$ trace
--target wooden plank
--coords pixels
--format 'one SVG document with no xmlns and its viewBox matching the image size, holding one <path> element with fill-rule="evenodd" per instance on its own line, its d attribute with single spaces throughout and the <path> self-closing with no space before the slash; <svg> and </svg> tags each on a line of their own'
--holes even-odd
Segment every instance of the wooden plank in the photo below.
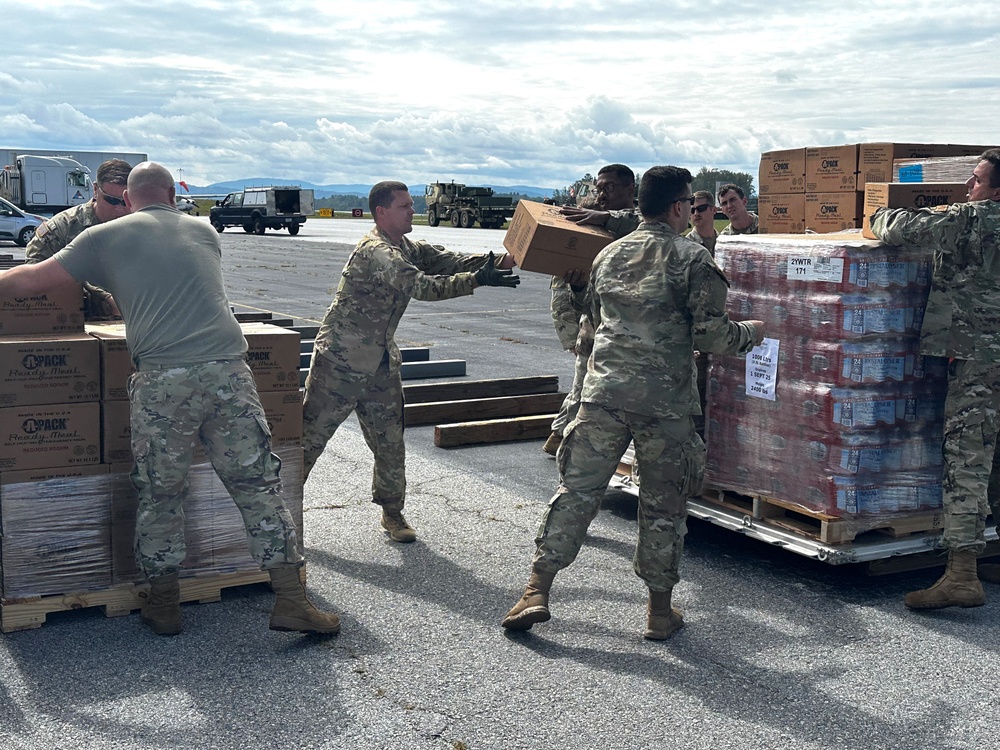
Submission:
<svg viewBox="0 0 1000 750">
<path fill-rule="evenodd" d="M 42 627 L 49 613 L 92 607 L 102 607 L 106 616 L 110 617 L 126 615 L 142 606 L 138 595 L 145 587 L 141 585 L 124 584 L 104 589 L 21 599 L 0 599 L 0 631 L 5 633 Z M 180 601 L 206 603 L 220 600 L 223 588 L 269 582 L 269 574 L 265 571 L 256 570 L 237 573 L 228 573 L 180 579 Z"/>
<path fill-rule="evenodd" d="M 464 376 L 466 372 L 466 360 L 438 360 L 423 362 L 403 362 L 400 369 L 401 380 L 435 377 L 445 377 Z"/>
<path fill-rule="evenodd" d="M 517 396 L 426 403 L 422 404 L 409 404 L 404 407 L 405 424 L 410 427 L 423 425 L 473 421 L 480 420 L 546 414 L 558 412 L 566 393 L 549 393 Z"/>
<path fill-rule="evenodd" d="M 470 399 L 558 392 L 558 376 L 548 375 L 497 379 L 446 382 L 441 383 L 404 385 L 404 399 L 407 404 L 412 404 Z"/>
<path fill-rule="evenodd" d="M 467 422 L 435 426 L 434 442 L 436 446 L 445 448 L 466 445 L 503 442 L 541 438 L 550 435 L 552 421 L 556 418 L 556 413 L 541 415 L 516 417 L 507 419 Z"/>
</svg>

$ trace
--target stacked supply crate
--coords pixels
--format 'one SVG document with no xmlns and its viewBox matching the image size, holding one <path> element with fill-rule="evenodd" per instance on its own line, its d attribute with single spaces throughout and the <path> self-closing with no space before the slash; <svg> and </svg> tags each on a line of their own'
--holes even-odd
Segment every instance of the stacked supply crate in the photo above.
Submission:
<svg viewBox="0 0 1000 750">
<path fill-rule="evenodd" d="M 82 289 L 70 286 L 52 292 L 0 302 L 0 502 L 0 597 L 5 601 L 109 586 L 111 579 L 109 476 L 100 456 L 100 374 L 97 343 L 83 333 Z"/>
<path fill-rule="evenodd" d="M 132 462 L 127 380 L 134 369 L 125 343 L 125 330 L 122 324 L 89 325 L 86 330 L 99 341 L 103 371 L 102 403 L 103 460 L 110 466 L 111 496 L 113 579 L 116 584 L 135 583 L 143 580 L 134 553 L 135 522 L 138 497 L 130 477 Z M 242 324 L 249 345 L 247 360 L 251 367 L 272 436 L 272 451 L 281 459 L 282 499 L 295 520 L 301 542 L 302 520 L 302 455 L 301 442 L 302 408 L 298 385 L 299 333 L 267 324 Z M 189 491 L 184 506 L 187 555 L 181 576 L 186 577 L 257 571 L 259 567 L 249 554 L 242 517 L 202 449 L 197 450 L 189 476 Z"/>
<path fill-rule="evenodd" d="M 862 228 L 865 217 L 880 205 L 895 207 L 924 207 L 965 200 L 964 184 L 986 146 L 946 144 L 862 143 L 834 146 L 801 148 L 766 152 L 761 155 L 758 178 L 759 192 L 758 200 L 759 232 L 770 234 L 803 233 L 827 233 Z M 891 189 L 883 186 L 889 183 L 928 183 L 935 186 L 932 190 L 902 187 Z M 866 198 L 868 185 L 882 185 L 876 195 Z"/>
<path fill-rule="evenodd" d="M 893 248 L 849 234 L 808 237 L 758 235 L 727 238 L 717 248 L 716 258 L 732 283 L 727 310 L 734 319 L 760 319 L 775 348 L 745 358 L 713 356 L 709 377 L 707 426 L 708 485 L 749 495 L 760 495 L 831 516 L 882 515 L 937 509 L 941 506 L 943 404 L 946 387 L 946 360 L 919 354 L 919 335 L 930 284 L 932 253 L 912 248 Z"/>
</svg>

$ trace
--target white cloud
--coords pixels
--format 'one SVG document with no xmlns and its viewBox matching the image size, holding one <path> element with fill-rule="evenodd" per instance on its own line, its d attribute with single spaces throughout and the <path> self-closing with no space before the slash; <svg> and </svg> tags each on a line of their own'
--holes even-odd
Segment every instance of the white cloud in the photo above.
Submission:
<svg viewBox="0 0 1000 750">
<path fill-rule="evenodd" d="M 413 184 L 445 178 L 560 187 L 612 160 L 643 169 L 657 162 L 755 171 L 761 150 L 868 140 L 989 142 L 997 140 L 989 105 L 999 99 L 1000 80 L 988 65 L 1000 34 L 1000 15 L 987 0 L 966 2 L 960 15 L 941 5 L 846 0 L 836 4 L 811 0 L 795 4 L 623 0 L 617 3 L 510 0 L 506 3 L 472 4 L 451 0 L 322 3 L 290 0 L 281 4 L 183 0 L 160 4 L 122 0 L 110 6 L 54 0 L 6 0 L 5 29 L 19 41 L 19 54 L 7 56 L 0 78 L 0 123 L 8 146 L 140 151 L 184 174 L 193 184 L 260 176 L 354 184 L 394 177 Z"/>
</svg>

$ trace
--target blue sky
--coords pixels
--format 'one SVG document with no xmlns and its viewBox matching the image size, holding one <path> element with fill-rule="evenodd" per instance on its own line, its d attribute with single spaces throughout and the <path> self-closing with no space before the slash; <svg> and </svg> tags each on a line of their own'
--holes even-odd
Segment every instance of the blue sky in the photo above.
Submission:
<svg viewBox="0 0 1000 750">
<path fill-rule="evenodd" d="M 1000 37 L 1000 4 L 993 2 L 742 2 L 527 2 L 469 3 L 446 0 L 299 2 L 186 2 L 3 0 L 3 18 L 8 50 L 0 67 L 0 147 L 142 151 L 194 185 L 260 176 L 328 183 L 367 183 L 394 178 L 415 185 L 439 179 L 559 188 L 605 163 L 624 162 L 640 172 L 657 163 L 755 172 L 762 150 L 871 141 L 997 143 L 1000 80 L 995 64 Z"/>
</svg>

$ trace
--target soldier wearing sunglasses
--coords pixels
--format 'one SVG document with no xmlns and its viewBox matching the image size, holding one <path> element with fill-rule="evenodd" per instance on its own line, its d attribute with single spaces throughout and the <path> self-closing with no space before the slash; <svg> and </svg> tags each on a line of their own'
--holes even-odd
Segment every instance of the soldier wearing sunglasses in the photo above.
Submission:
<svg viewBox="0 0 1000 750">
<path fill-rule="evenodd" d="M 695 202 L 691 209 L 691 221 L 693 228 L 686 236 L 705 247 L 714 256 L 714 251 L 718 234 L 714 224 L 715 204 L 714 197 L 711 192 L 702 190 L 694 193 Z"/>
<path fill-rule="evenodd" d="M 75 206 L 54 216 L 39 227 L 26 249 L 26 264 L 39 263 L 53 256 L 87 228 L 119 218 L 129 213 L 123 195 L 132 166 L 123 160 L 113 159 L 101 164 L 97 171 L 94 196 L 90 202 Z M 87 320 L 114 318 L 120 318 L 120 313 L 111 295 L 107 291 L 85 282 L 85 316 Z"/>
</svg>

